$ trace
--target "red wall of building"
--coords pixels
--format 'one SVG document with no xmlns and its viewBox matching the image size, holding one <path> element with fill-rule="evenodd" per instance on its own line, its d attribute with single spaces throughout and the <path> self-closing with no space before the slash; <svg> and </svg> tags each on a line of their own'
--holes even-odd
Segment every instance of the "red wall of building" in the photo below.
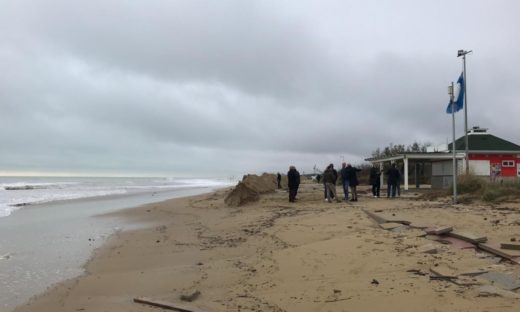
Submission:
<svg viewBox="0 0 520 312">
<path fill-rule="evenodd" d="M 516 155 L 498 154 L 470 154 L 469 157 L 470 160 L 490 160 L 490 167 L 499 164 L 501 167 L 501 176 L 517 176 L 517 164 L 520 163 L 520 156 Z M 513 167 L 506 167 L 502 165 L 504 161 L 513 161 Z"/>
</svg>

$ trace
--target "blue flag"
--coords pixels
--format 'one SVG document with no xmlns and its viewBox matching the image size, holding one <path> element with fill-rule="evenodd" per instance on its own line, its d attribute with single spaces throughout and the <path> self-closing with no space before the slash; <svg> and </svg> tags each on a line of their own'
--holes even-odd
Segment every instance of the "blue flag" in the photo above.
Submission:
<svg viewBox="0 0 520 312">
<path fill-rule="evenodd" d="M 455 99 L 455 112 L 458 112 L 459 110 L 463 109 L 464 102 L 464 94 L 465 90 L 464 89 L 465 86 L 463 74 L 462 72 L 461 74 L 457 81 L 458 89 L 458 94 L 456 94 Z M 449 103 L 446 110 L 446 113 L 451 114 L 452 112 L 452 107 L 451 103 Z"/>
</svg>

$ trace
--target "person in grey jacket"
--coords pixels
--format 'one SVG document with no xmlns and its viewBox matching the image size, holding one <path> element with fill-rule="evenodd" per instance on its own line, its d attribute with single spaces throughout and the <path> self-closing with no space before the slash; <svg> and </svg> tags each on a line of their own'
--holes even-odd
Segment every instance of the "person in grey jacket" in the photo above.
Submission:
<svg viewBox="0 0 520 312">
<path fill-rule="evenodd" d="M 337 202 L 341 202 L 341 201 L 337 196 L 336 191 L 337 171 L 333 169 L 333 164 L 330 164 L 324 172 L 323 175 L 323 181 L 325 185 L 325 189 L 327 196 L 327 200 L 329 203 L 332 202 L 333 197 L 336 201 Z"/>
</svg>

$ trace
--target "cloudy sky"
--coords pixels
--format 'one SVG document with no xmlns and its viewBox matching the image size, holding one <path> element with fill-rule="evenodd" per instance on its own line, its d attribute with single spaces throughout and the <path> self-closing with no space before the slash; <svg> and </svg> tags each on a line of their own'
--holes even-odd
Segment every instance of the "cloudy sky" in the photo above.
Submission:
<svg viewBox="0 0 520 312">
<path fill-rule="evenodd" d="M 448 101 L 447 86 L 459 77 L 463 61 L 455 56 L 459 49 L 474 50 L 467 60 L 469 124 L 490 128 L 494 134 L 520 144 L 520 41 L 518 36 L 520 1 L 256 1 L 166 0 L 140 1 L 0 0 L 0 174 L 150 175 L 155 176 L 231 176 L 249 172 L 286 171 L 290 163 L 309 173 L 315 164 L 322 167 L 330 162 L 338 163 L 343 159 L 358 164 L 375 149 L 391 143 L 409 144 L 415 141 L 441 144 L 451 137 L 451 116 L 444 112 Z M 457 135 L 463 135 L 463 114 L 459 113 Z"/>
</svg>

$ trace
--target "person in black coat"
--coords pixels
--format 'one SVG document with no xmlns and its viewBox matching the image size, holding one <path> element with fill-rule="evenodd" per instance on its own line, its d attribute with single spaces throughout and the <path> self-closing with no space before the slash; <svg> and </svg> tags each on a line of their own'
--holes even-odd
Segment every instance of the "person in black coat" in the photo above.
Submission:
<svg viewBox="0 0 520 312">
<path fill-rule="evenodd" d="M 277 185 L 278 189 L 279 189 L 283 188 L 281 186 L 281 181 L 282 177 L 280 173 L 277 173 Z"/>
<path fill-rule="evenodd" d="M 288 179 L 289 197 L 289 202 L 295 202 L 296 197 L 300 182 L 300 174 L 296 169 L 294 166 L 290 166 L 289 170 L 287 174 Z"/>
<path fill-rule="evenodd" d="M 357 172 L 361 170 L 354 167 L 349 164 L 348 163 L 345 169 L 346 169 L 346 173 L 348 181 L 351 191 L 352 199 L 351 197 L 350 201 L 358 201 L 357 192 L 357 185 L 359 184 L 357 174 Z"/>
<path fill-rule="evenodd" d="M 372 186 L 372 193 L 374 197 L 379 197 L 380 195 L 380 186 L 381 184 L 380 179 L 381 173 L 379 169 L 374 163 L 374 166 L 370 169 L 369 180 L 369 181 Z"/>
<path fill-rule="evenodd" d="M 349 182 L 348 177 L 349 179 L 349 173 L 345 162 L 342 163 L 342 168 L 340 172 L 341 180 L 343 186 L 344 196 L 344 200 L 347 201 L 348 201 L 349 197 Z"/>
<path fill-rule="evenodd" d="M 391 168 L 387 170 L 387 177 L 388 183 L 387 181 L 388 186 L 387 191 L 387 196 L 389 199 L 390 195 L 393 199 L 395 197 L 397 188 L 397 184 L 400 180 L 400 173 L 398 169 L 397 169 L 395 164 L 396 163 L 392 164 Z"/>
</svg>

